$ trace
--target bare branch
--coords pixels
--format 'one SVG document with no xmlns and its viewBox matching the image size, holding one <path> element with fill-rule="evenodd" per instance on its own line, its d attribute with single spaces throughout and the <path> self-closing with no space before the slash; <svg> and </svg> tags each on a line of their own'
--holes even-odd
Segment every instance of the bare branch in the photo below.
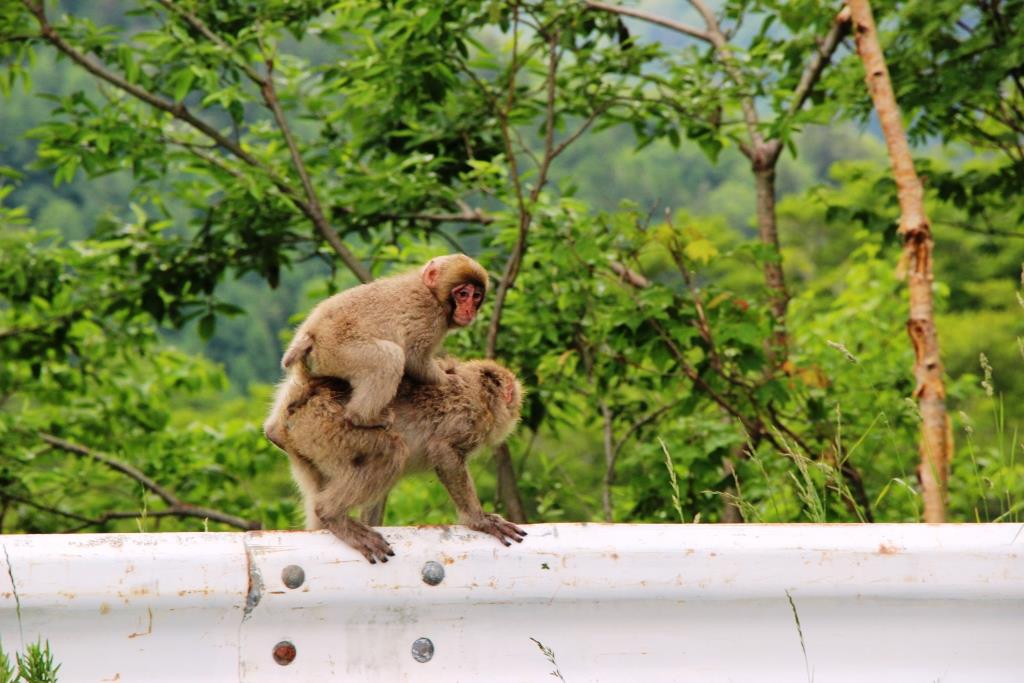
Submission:
<svg viewBox="0 0 1024 683">
<path fill-rule="evenodd" d="M 162 140 L 168 144 L 180 147 L 186 150 L 209 165 L 217 168 L 227 173 L 238 180 L 244 180 L 245 176 L 243 172 L 232 166 L 223 159 L 219 158 L 217 155 L 211 154 L 205 146 L 193 144 L 187 141 L 169 137 L 163 137 Z M 290 195 L 286 195 L 288 199 L 294 201 L 296 198 Z"/>
<path fill-rule="evenodd" d="M 205 519 L 213 519 L 209 516 L 195 514 L 195 510 L 186 510 L 171 508 L 160 510 L 112 511 L 106 512 L 95 518 L 88 517 L 37 502 L 33 500 L 7 492 L 0 492 L 0 499 L 25 505 L 43 512 L 77 522 L 77 525 L 61 530 L 60 533 L 74 533 L 90 527 L 101 527 L 108 522 L 116 520 L 130 519 L 174 517 L 199 517 Z M 253 530 L 251 526 L 238 527 L 244 530 Z M 223 522 L 231 526 L 237 526 L 228 522 Z"/>
<path fill-rule="evenodd" d="M 11 493 L 7 491 L 2 491 L 0 496 L 5 502 L 10 501 L 25 505 L 44 512 L 76 521 L 85 523 L 86 526 L 91 525 L 95 525 L 96 520 L 57 508 L 46 505 L 34 500 Z"/>
<path fill-rule="evenodd" d="M 468 208 L 461 213 L 431 213 L 393 214 L 380 214 L 381 218 L 392 220 L 415 220 L 436 223 L 471 223 L 485 225 L 493 223 L 496 219 L 478 208 Z"/>
<path fill-rule="evenodd" d="M 161 510 L 117 511 L 106 512 L 94 519 L 82 518 L 79 525 L 63 530 L 59 533 L 74 533 L 90 527 L 101 527 L 107 523 L 116 520 L 173 517 L 196 517 L 196 515 L 172 508 Z M 251 530 L 251 527 L 236 527 L 245 530 Z M 55 514 L 61 512 L 54 510 Z"/>
<path fill-rule="evenodd" d="M 559 34 L 553 31 L 549 37 L 549 56 L 546 85 L 544 156 L 539 170 L 536 184 L 531 194 L 531 203 L 536 202 L 546 182 L 551 163 L 554 159 L 554 137 L 556 88 L 557 72 L 560 56 L 558 49 L 558 42 Z"/>
<path fill-rule="evenodd" d="M 80 457 L 88 458 L 132 479 L 153 493 L 168 505 L 168 510 L 160 512 L 164 515 L 207 519 L 243 529 L 258 529 L 262 526 L 258 521 L 248 520 L 216 510 L 192 505 L 182 501 L 170 491 L 133 466 L 108 455 L 45 433 L 39 433 L 40 438 L 51 446 Z M 142 514 L 126 513 L 108 513 L 108 519 L 143 516 Z"/>
<path fill-rule="evenodd" d="M 46 433 L 41 433 L 40 436 L 43 441 L 54 447 L 76 455 L 89 458 L 125 475 L 137 481 L 170 505 L 178 504 L 178 500 L 175 496 L 137 469 L 130 465 L 117 460 L 106 455 Z"/>
<path fill-rule="evenodd" d="M 586 0 L 585 4 L 590 9 L 604 11 L 643 20 L 710 43 L 712 40 L 709 34 L 693 27 L 640 10 L 634 8 L 612 5 L 592 0 Z"/>
<path fill-rule="evenodd" d="M 611 261 L 609 266 L 614 273 L 622 280 L 634 287 L 643 289 L 650 286 L 650 281 L 643 275 L 631 269 L 627 266 L 617 261 Z"/>
</svg>

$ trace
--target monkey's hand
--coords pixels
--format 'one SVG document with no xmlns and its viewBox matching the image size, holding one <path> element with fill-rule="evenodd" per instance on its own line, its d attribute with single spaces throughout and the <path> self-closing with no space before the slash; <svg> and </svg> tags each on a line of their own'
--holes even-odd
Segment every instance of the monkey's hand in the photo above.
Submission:
<svg viewBox="0 0 1024 683">
<path fill-rule="evenodd" d="M 447 381 L 454 372 L 457 360 L 448 358 L 428 358 L 421 364 L 407 364 L 405 369 L 407 375 L 414 379 L 418 383 L 430 385 L 439 385 Z"/>
<path fill-rule="evenodd" d="M 368 429 L 390 429 L 394 421 L 394 411 L 389 407 L 377 416 L 367 417 L 355 414 L 347 410 L 345 412 L 345 419 L 354 427 Z"/>
<path fill-rule="evenodd" d="M 511 545 L 510 540 L 520 543 L 527 534 L 527 532 L 507 521 L 497 514 L 486 513 L 474 520 L 470 520 L 465 524 L 471 529 L 492 535 L 507 547 Z"/>
<path fill-rule="evenodd" d="M 327 528 L 341 540 L 362 554 L 371 564 L 375 564 L 379 561 L 385 563 L 395 554 L 386 539 L 378 532 L 368 526 L 348 517 L 326 523 Z"/>
</svg>

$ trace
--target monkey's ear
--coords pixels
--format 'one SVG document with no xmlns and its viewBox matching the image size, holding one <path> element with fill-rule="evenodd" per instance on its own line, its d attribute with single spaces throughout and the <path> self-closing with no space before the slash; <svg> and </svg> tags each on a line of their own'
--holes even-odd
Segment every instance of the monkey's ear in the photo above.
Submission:
<svg viewBox="0 0 1024 683">
<path fill-rule="evenodd" d="M 515 387 L 513 383 L 509 382 L 502 387 L 502 397 L 507 404 L 512 404 L 515 398 Z"/>
<path fill-rule="evenodd" d="M 434 290 L 436 289 L 439 279 L 440 273 L 440 268 L 436 262 L 436 260 L 430 260 L 424 267 L 422 271 L 422 281 L 429 289 Z"/>
</svg>

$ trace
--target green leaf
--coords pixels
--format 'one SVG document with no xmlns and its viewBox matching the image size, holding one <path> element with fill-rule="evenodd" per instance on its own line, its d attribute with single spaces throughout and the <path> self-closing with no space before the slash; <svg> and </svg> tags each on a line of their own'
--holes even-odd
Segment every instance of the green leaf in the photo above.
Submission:
<svg viewBox="0 0 1024 683">
<path fill-rule="evenodd" d="M 205 342 L 211 339 L 215 331 L 216 325 L 216 318 L 215 314 L 211 312 L 199 319 L 198 324 L 198 333 Z"/>
<path fill-rule="evenodd" d="M 707 239 L 696 239 L 687 243 L 684 248 L 684 252 L 689 259 L 706 264 L 718 255 L 718 251 L 713 242 Z"/>
<path fill-rule="evenodd" d="M 189 68 L 184 68 L 173 74 L 170 78 L 167 87 L 173 99 L 177 102 L 183 101 L 190 91 L 195 78 L 193 71 Z"/>
</svg>

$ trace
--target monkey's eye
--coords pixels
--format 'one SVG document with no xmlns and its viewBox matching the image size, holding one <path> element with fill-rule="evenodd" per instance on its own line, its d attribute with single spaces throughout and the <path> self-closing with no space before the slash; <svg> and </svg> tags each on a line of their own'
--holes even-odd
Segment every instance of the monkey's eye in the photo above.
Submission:
<svg viewBox="0 0 1024 683">
<path fill-rule="evenodd" d="M 475 290 L 473 296 L 474 301 L 478 302 L 482 300 L 483 294 L 483 292 L 479 290 Z"/>
</svg>

